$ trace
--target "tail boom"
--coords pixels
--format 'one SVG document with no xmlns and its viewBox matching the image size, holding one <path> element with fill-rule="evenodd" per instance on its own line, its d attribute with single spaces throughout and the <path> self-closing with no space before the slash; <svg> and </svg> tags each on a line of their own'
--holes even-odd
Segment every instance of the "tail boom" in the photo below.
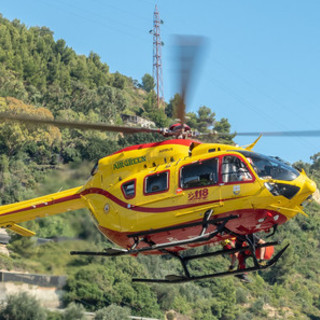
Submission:
<svg viewBox="0 0 320 320">
<path fill-rule="evenodd" d="M 61 213 L 68 211 L 72 211 L 86 207 L 86 202 L 82 199 L 81 194 L 83 187 L 79 187 L 52 194 L 12 204 L 6 205 L 0 207 L 0 227 L 8 228 L 17 233 L 26 236 L 32 236 L 34 233 L 16 224 L 23 222 Z"/>
</svg>

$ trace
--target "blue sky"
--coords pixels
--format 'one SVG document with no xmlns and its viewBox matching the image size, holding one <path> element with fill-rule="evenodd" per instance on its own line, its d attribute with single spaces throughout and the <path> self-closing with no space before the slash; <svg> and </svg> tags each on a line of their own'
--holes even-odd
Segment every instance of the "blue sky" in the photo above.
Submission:
<svg viewBox="0 0 320 320">
<path fill-rule="evenodd" d="M 274 0 L 265 1 L 233 0 L 203 0 L 199 1 L 183 0 L 120 0 L 116 1 L 104 0 L 85 1 L 81 0 L 13 0 L 7 1 L 1 0 L 1 12 L 5 18 L 12 20 L 16 18 L 28 26 L 47 26 L 53 31 L 56 40 L 61 38 L 79 54 L 87 55 L 92 51 L 97 53 L 110 67 L 111 72 L 117 71 L 140 81 L 145 72 L 152 74 L 152 37 L 149 32 L 153 25 L 153 12 L 156 3 L 164 23 L 161 27 L 161 37 L 165 44 L 162 50 L 164 89 L 165 100 L 169 101 L 177 90 L 174 73 L 175 67 L 172 57 L 172 35 L 177 34 L 203 35 L 208 39 L 209 46 L 203 59 L 201 70 L 196 79 L 188 105 L 188 111 L 195 111 L 202 105 L 209 107 L 215 112 L 218 120 L 223 117 L 228 118 L 234 132 L 258 131 L 311 130 L 319 129 L 320 110 L 319 106 L 320 96 L 319 84 L 320 68 L 320 1 Z M 263 137 L 255 148 L 257 152 L 279 156 L 291 162 L 299 160 L 309 161 L 310 156 L 320 151 L 320 138 L 277 138 Z M 243 137 L 234 139 L 240 145 L 248 144 L 253 141 L 253 137 Z"/>
</svg>

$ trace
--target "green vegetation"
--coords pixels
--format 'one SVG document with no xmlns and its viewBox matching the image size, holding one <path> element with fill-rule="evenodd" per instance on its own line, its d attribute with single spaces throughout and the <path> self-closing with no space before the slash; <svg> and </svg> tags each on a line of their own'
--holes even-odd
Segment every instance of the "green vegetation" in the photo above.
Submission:
<svg viewBox="0 0 320 320">
<path fill-rule="evenodd" d="M 82 305 L 73 303 L 69 304 L 66 309 L 62 312 L 55 312 L 44 309 L 34 297 L 24 292 L 14 295 L 10 295 L 6 303 L 0 306 L 0 320 L 87 320 L 84 307 Z M 117 310 L 112 310 L 115 308 L 111 308 L 111 310 L 115 315 Z M 116 318 L 104 318 L 107 319 L 118 319 Z M 101 317 L 97 319 L 105 319 Z"/>
<path fill-rule="evenodd" d="M 283 245 L 290 242 L 290 247 L 276 266 L 267 271 L 250 275 L 251 283 L 243 283 L 232 277 L 173 286 L 137 284 L 130 282 L 132 277 L 157 277 L 182 272 L 178 262 L 167 257 L 152 256 L 126 257 L 108 259 L 91 257 L 76 257 L 68 255 L 71 250 L 100 250 L 111 245 L 99 233 L 85 211 L 71 213 L 26 223 L 27 227 L 37 232 L 38 237 L 51 237 L 64 236 L 71 239 L 64 242 L 49 242 L 40 246 L 33 240 L 14 235 L 9 246 L 11 253 L 10 257 L 0 256 L 0 267 L 10 270 L 24 270 L 30 272 L 54 274 L 66 274 L 68 278 L 64 300 L 65 306 L 69 306 L 64 314 L 44 311 L 34 299 L 23 294 L 10 298 L 7 304 L 0 307 L 0 319 L 83 319 L 83 310 L 96 311 L 96 319 L 124 319 L 128 314 L 163 319 L 165 312 L 171 320 L 176 311 L 193 319 L 213 320 L 254 319 L 320 319 L 320 272 L 318 267 L 320 259 L 319 245 L 320 209 L 318 204 L 312 203 L 307 210 L 309 217 L 299 216 L 281 227 L 275 238 L 284 240 Z M 119 73 L 109 73 L 109 67 L 93 52 L 88 57 L 78 55 L 61 40 L 55 41 L 52 32 L 45 27 L 34 27 L 28 28 L 17 20 L 11 22 L 0 16 L 0 111 L 7 111 L 73 120 L 100 121 L 121 125 L 120 113 L 136 114 L 153 121 L 160 126 L 165 126 L 173 122 L 175 108 L 181 99 L 177 94 L 160 110 L 155 109 L 154 83 L 148 74 L 143 77 L 142 84 Z M 114 134 L 42 127 L 35 128 L 22 124 L 1 123 L 0 128 L 0 179 L 1 205 L 80 185 L 85 181 L 95 161 L 102 157 L 128 145 L 156 141 L 160 137 L 149 134 L 131 135 L 123 137 Z M 207 132 L 211 127 L 221 133 L 229 133 L 230 125 L 226 119 L 217 120 L 210 108 L 202 105 L 197 113 L 188 113 L 187 124 L 202 132 Z M 196 272 L 210 273 L 227 268 L 229 263 L 227 257 L 190 262 Z M 298 161 L 295 165 L 305 171 L 320 184 L 320 154 L 315 154 L 310 165 Z M 232 139 L 227 135 L 215 140 L 231 143 Z"/>
<path fill-rule="evenodd" d="M 101 309 L 96 312 L 95 320 L 106 320 L 121 319 L 125 319 L 129 317 L 130 315 L 130 311 L 128 308 L 124 308 L 116 305 L 114 304 L 112 304 L 107 307 Z"/>
<path fill-rule="evenodd" d="M 14 295 L 9 297 L 7 302 L 0 310 L 0 320 L 8 320 L 6 319 L 14 320 L 28 320 L 32 319 L 37 320 L 46 320 L 46 313 L 44 309 L 40 305 L 38 301 L 33 297 L 23 292 L 15 296 Z"/>
</svg>

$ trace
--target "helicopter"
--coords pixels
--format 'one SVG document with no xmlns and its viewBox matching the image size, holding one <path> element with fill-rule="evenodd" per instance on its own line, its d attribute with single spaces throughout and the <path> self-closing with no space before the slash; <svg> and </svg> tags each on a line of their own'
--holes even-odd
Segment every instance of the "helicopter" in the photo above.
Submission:
<svg viewBox="0 0 320 320">
<path fill-rule="evenodd" d="M 316 189 L 316 185 L 303 170 L 299 171 L 280 159 L 256 153 L 252 150 L 261 136 L 248 146 L 242 147 L 218 143 L 204 143 L 198 140 L 203 135 L 194 131 L 186 124 L 185 111 L 185 104 L 187 89 L 190 83 L 191 71 L 195 64 L 199 39 L 189 37 L 180 43 L 181 59 L 181 98 L 177 113 L 179 122 L 167 128 L 143 128 L 46 119 L 6 113 L 0 113 L 0 120 L 5 121 L 20 121 L 31 124 L 94 130 L 103 130 L 125 134 L 144 132 L 158 133 L 169 139 L 153 143 L 134 145 L 120 150 L 99 160 L 91 171 L 90 179 L 82 186 L 40 197 L 0 207 L 0 226 L 24 236 L 35 236 L 34 232 L 21 226 L 22 222 L 84 208 L 88 209 L 100 232 L 117 246 L 100 252 L 82 251 L 72 251 L 73 255 L 103 256 L 107 257 L 144 254 L 167 254 L 179 260 L 183 270 L 183 275 L 169 275 L 162 279 L 131 279 L 137 282 L 180 283 L 252 272 L 268 268 L 275 264 L 286 250 L 288 245 L 283 248 L 272 258 L 264 264 L 259 263 L 256 253 L 257 248 L 274 246 L 280 243 L 275 241 L 256 245 L 249 240 L 249 235 L 261 232 L 274 234 L 279 226 L 303 211 L 303 206 L 310 201 Z M 191 259 L 199 259 L 240 252 L 250 250 L 254 265 L 245 269 L 193 276 L 188 264 Z M 200 246 L 220 243 L 233 237 L 243 241 L 248 245 L 240 248 L 226 249 L 190 255 L 187 250 Z M 254 135 L 257 133 L 243 133 L 243 135 Z"/>
</svg>

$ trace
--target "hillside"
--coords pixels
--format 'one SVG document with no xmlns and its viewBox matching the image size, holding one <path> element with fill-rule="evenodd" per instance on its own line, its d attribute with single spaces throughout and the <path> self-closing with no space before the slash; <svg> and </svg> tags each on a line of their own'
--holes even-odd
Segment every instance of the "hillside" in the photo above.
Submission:
<svg viewBox="0 0 320 320">
<path fill-rule="evenodd" d="M 66 274 L 68 278 L 64 300 L 65 305 L 75 302 L 92 311 L 117 305 L 119 314 L 127 309 L 133 315 L 163 319 L 165 313 L 172 309 L 190 319 L 219 320 L 278 319 L 320 319 L 320 272 L 318 266 L 320 262 L 319 241 L 320 205 L 314 202 L 307 209 L 309 218 L 300 215 L 280 228 L 274 238 L 290 244 L 290 248 L 276 266 L 267 271 L 250 275 L 252 283 L 244 283 L 233 277 L 174 286 L 138 284 L 130 282 L 133 276 L 151 277 L 181 272 L 178 263 L 166 257 L 143 256 L 106 259 L 102 258 L 69 256 L 70 250 L 100 250 L 112 246 L 98 232 L 86 211 L 75 212 L 26 223 L 27 227 L 36 232 L 38 237 L 51 237 L 62 236 L 79 239 L 56 243 L 51 242 L 37 247 L 35 240 L 14 235 L 9 246 L 11 253 L 10 258 L 0 254 L 0 268 L 59 275 Z M 160 110 L 154 110 L 154 91 L 119 73 L 110 73 L 108 65 L 102 62 L 97 54 L 91 53 L 88 57 L 76 54 L 63 40 L 54 40 L 52 31 L 45 27 L 34 27 L 28 28 L 17 20 L 10 21 L 0 16 L 0 109 L 63 119 L 71 119 L 118 124 L 122 122 L 120 113 L 136 114 L 153 121 L 160 126 L 166 126 L 174 117 L 173 109 L 179 97 L 174 97 Z M 1 205 L 80 185 L 85 182 L 95 161 L 123 147 L 137 143 L 155 141 L 160 138 L 149 134 L 132 135 L 124 137 L 112 134 L 43 127 L 35 128 L 20 124 L 1 123 L 0 128 L 0 177 Z M 215 122 L 215 115 L 208 107 L 202 107 L 197 114 L 189 113 L 189 123 L 194 128 L 205 131 L 210 123 L 215 123 L 215 130 L 229 134 L 230 126 L 226 118 Z M 214 260 L 192 261 L 194 268 L 207 273 L 229 267 L 229 261 L 225 256 Z M 320 153 L 312 157 L 312 164 L 299 162 L 295 165 L 303 169 L 320 184 Z M 223 141 L 232 142 L 231 138 L 226 136 Z M 58 314 L 54 319 L 62 319 Z"/>
</svg>

